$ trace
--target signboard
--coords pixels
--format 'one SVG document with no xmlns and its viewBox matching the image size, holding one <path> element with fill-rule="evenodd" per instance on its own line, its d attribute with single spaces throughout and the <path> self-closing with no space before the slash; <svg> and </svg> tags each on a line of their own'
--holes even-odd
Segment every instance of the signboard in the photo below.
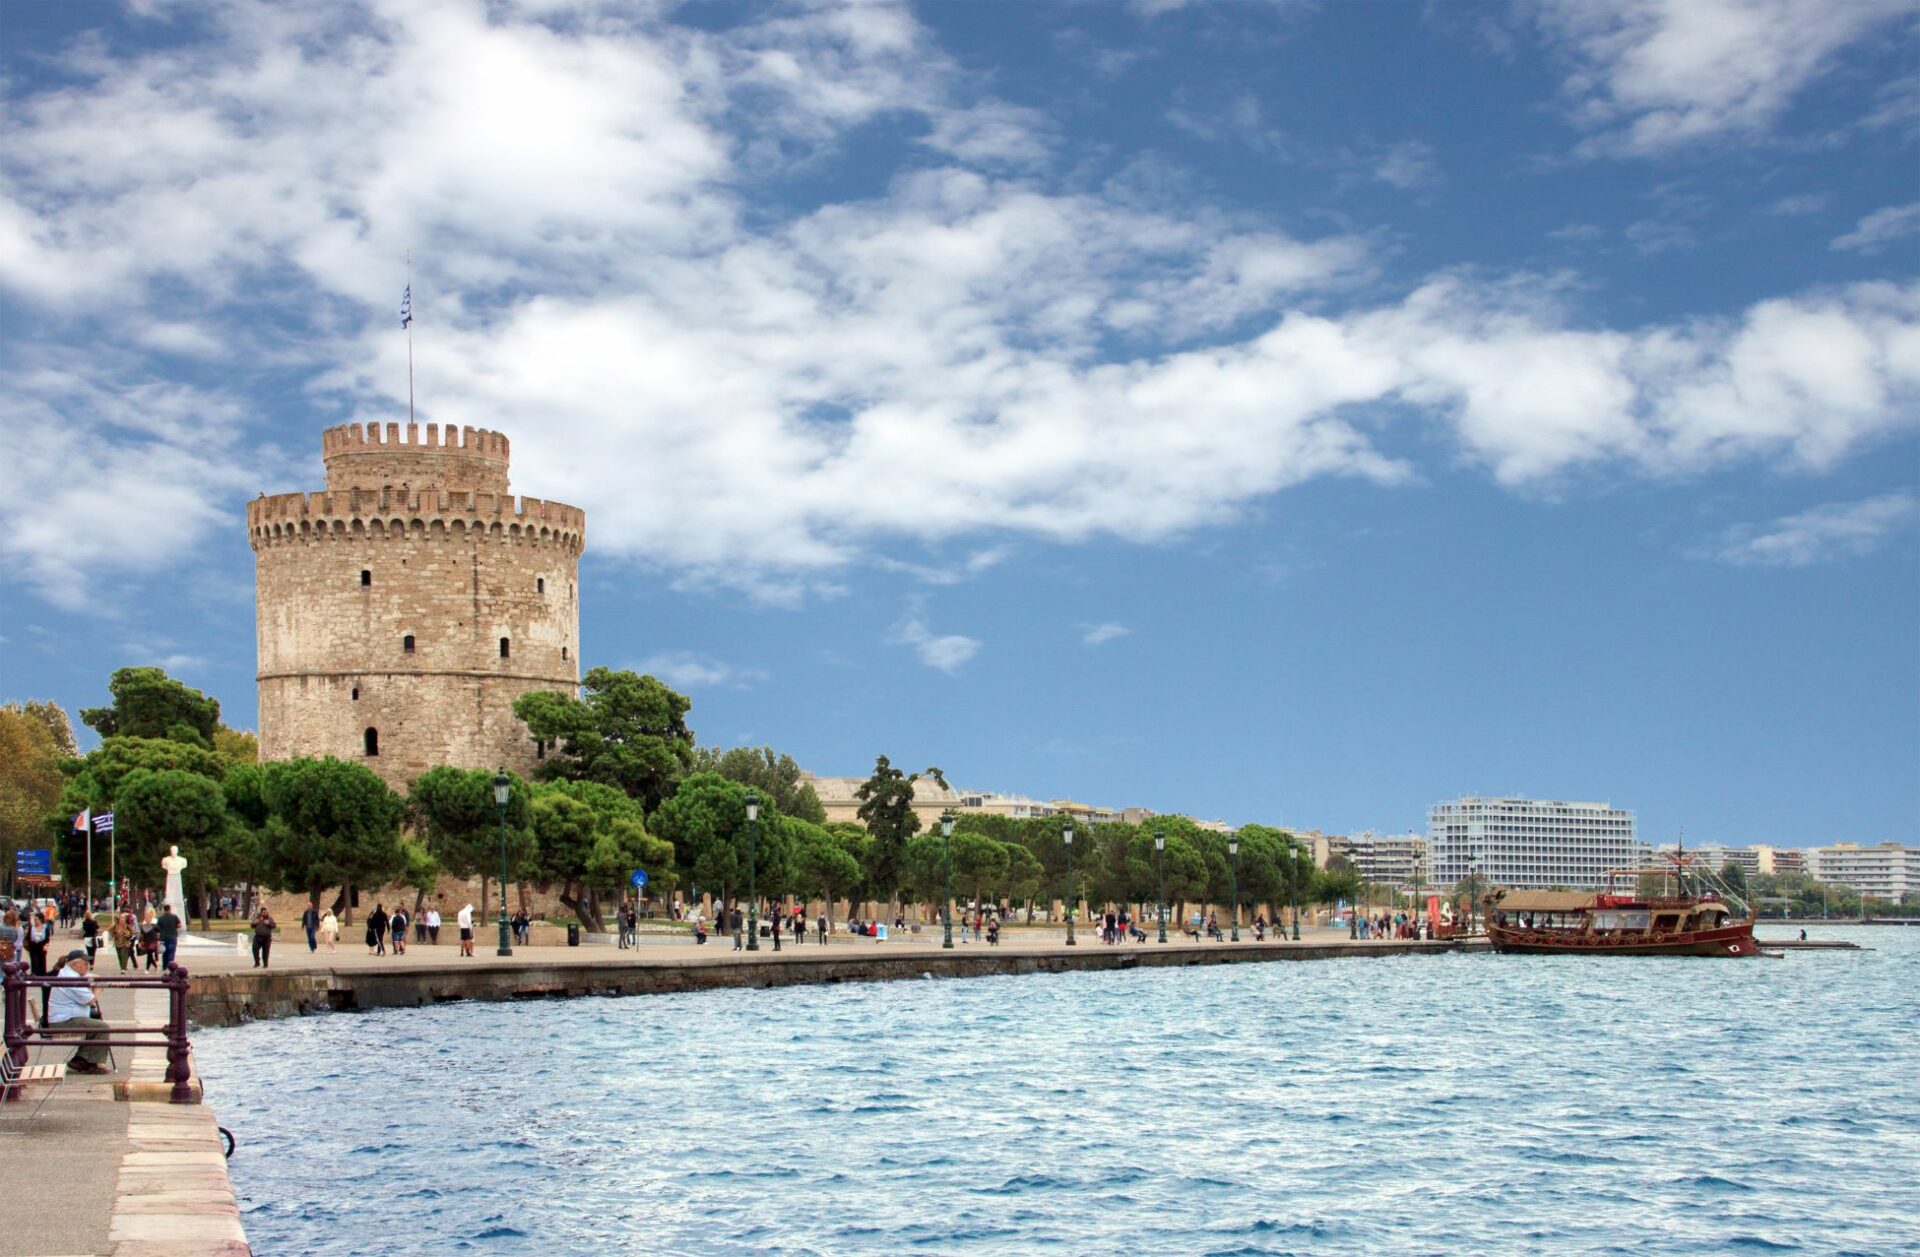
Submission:
<svg viewBox="0 0 1920 1257">
<path fill-rule="evenodd" d="M 51 849 L 22 849 L 15 852 L 15 873 L 20 876 L 35 875 L 44 877 L 50 875 L 52 871 Z"/>
<path fill-rule="evenodd" d="M 631 885 L 637 889 L 645 887 L 649 880 L 648 874 L 643 870 L 635 870 L 631 876 Z"/>
</svg>

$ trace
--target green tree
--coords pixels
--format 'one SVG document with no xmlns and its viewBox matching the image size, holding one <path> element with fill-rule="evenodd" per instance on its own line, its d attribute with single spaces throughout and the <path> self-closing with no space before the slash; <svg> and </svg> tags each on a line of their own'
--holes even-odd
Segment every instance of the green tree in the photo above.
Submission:
<svg viewBox="0 0 1920 1257">
<path fill-rule="evenodd" d="M 912 806 L 916 782 L 925 776 L 934 779 L 944 788 L 947 784 L 939 767 L 929 767 L 920 773 L 906 774 L 892 766 L 887 756 L 878 756 L 874 772 L 855 794 L 862 801 L 856 814 L 870 835 L 869 862 L 866 870 L 869 887 L 875 895 L 888 900 L 897 916 L 900 904 L 898 894 L 903 874 L 907 842 L 921 829 L 921 823 Z"/>
<path fill-rule="evenodd" d="M 493 772 L 440 765 L 414 780 L 407 799 L 408 819 L 425 840 L 427 849 L 445 871 L 459 878 L 479 877 L 481 884 L 480 919 L 489 918 L 488 878 L 497 874 L 500 862 L 501 830 L 500 811 L 493 794 Z M 534 859 L 534 839 L 529 830 L 530 786 L 516 775 L 509 773 L 510 787 L 505 816 L 508 869 L 521 871 L 524 877 Z M 503 903 L 507 888 L 500 887 Z"/>
<path fill-rule="evenodd" d="M 792 838 L 792 886 L 796 894 L 807 896 L 818 894 L 825 904 L 828 918 L 835 917 L 836 891 L 850 895 L 862 876 L 860 863 L 841 837 L 822 826 L 795 819 L 789 821 Z"/>
<path fill-rule="evenodd" d="M 1009 904 L 1026 901 L 1030 904 L 1033 896 L 1039 892 L 1044 876 L 1044 869 L 1040 862 L 1023 843 L 1007 841 L 1001 843 L 1005 860 L 1001 884 Z"/>
<path fill-rule="evenodd" d="M 542 779 L 591 781 L 615 787 L 642 803 L 649 815 L 660 807 L 691 768 L 694 748 L 693 734 L 684 722 L 691 702 L 653 677 L 596 667 L 587 673 L 580 696 L 550 690 L 525 693 L 514 703 L 514 713 L 549 750 L 537 773 Z"/>
<path fill-rule="evenodd" d="M 114 797 L 115 835 L 121 853 L 132 869 L 156 868 L 170 846 L 179 845 L 201 902 L 203 929 L 206 924 L 205 888 L 210 874 L 218 879 L 243 860 L 245 853 L 221 842 L 231 828 L 221 782 L 197 773 L 178 769 L 150 770 L 137 768 L 122 779 Z M 172 904 L 173 909 L 183 917 L 189 915 L 189 904 Z M 239 826 L 231 826 L 235 835 L 243 832 Z"/>
<path fill-rule="evenodd" d="M 1253 906 L 1266 905 L 1274 910 L 1272 916 L 1278 918 L 1278 905 L 1286 900 L 1290 836 L 1281 830 L 1256 823 L 1241 826 L 1235 835 L 1241 843 L 1239 884 L 1243 903 Z"/>
<path fill-rule="evenodd" d="M 65 876 L 74 883 L 85 877 L 87 837 L 72 831 L 72 817 L 83 809 L 116 813 L 116 831 L 109 850 L 117 850 L 117 869 L 124 883 L 153 886 L 160 882 L 159 860 L 168 844 L 162 835 L 143 834 L 119 820 L 117 799 L 125 781 L 135 773 L 185 772 L 220 784 L 226 768 L 212 751 L 189 743 L 157 738 L 124 736 L 108 738 L 85 757 L 62 762 L 61 771 L 69 775 L 57 809 L 45 819 L 46 833 L 54 841 Z"/>
<path fill-rule="evenodd" d="M 231 729 L 221 724 L 215 731 L 212 740 L 212 750 L 227 764 L 255 763 L 259 761 L 257 736 L 249 731 Z"/>
<path fill-rule="evenodd" d="M 376 774 L 362 765 L 330 758 L 300 758 L 266 764 L 262 792 L 269 813 L 260 850 L 265 881 L 284 889 L 301 888 L 316 902 L 327 886 L 343 887 L 334 909 L 348 908 L 351 887 L 385 885 L 403 872 L 406 861 L 399 835 L 407 804 Z"/>
<path fill-rule="evenodd" d="M 670 895 L 677 885 L 674 848 L 671 843 L 650 833 L 638 818 L 618 818 L 610 821 L 602 832 L 597 833 L 582 879 L 591 892 L 611 891 L 618 898 L 635 870 L 644 870 L 650 875 L 646 893 L 651 896 Z M 598 921 L 597 900 L 593 910 Z"/>
<path fill-rule="evenodd" d="M 1 867 L 11 871 L 16 850 L 40 847 L 47 837 L 47 818 L 57 810 L 67 782 L 61 771 L 62 760 L 72 753 L 57 737 L 49 719 L 34 707 L 50 708 L 64 722 L 64 714 L 53 704 L 29 704 L 0 705 L 0 853 Z"/>
<path fill-rule="evenodd" d="M 416 891 L 410 918 L 419 919 L 425 897 L 434 890 L 441 872 L 440 864 L 418 835 L 404 835 L 401 841 L 403 856 L 402 871 L 398 879 L 400 884 Z"/>
<path fill-rule="evenodd" d="M 108 685 L 113 702 L 107 707 L 82 709 L 82 721 L 106 738 L 122 736 L 169 739 L 211 749 L 221 710 L 218 701 L 174 679 L 158 667 L 134 667 L 115 670 Z"/>
<path fill-rule="evenodd" d="M 700 773 L 688 777 L 651 817 L 654 832 L 672 844 L 681 869 L 693 886 L 717 890 L 722 905 L 749 886 L 749 828 L 745 813 L 746 787 L 713 773 Z M 753 851 L 751 878 L 754 888 L 762 894 L 785 885 L 789 878 L 787 829 L 777 822 L 780 815 L 763 801 Z"/>
<path fill-rule="evenodd" d="M 756 790 L 785 816 L 818 825 L 826 823 L 825 811 L 812 785 L 803 779 L 803 770 L 790 755 L 777 753 L 770 747 L 738 747 L 722 751 L 715 748 L 695 748 L 690 769 L 695 772 L 712 772 Z"/>
</svg>

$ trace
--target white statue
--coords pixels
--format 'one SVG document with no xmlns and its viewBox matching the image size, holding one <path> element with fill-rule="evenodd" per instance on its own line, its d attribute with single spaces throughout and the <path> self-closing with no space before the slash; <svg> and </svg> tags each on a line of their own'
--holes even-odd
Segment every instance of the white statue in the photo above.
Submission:
<svg viewBox="0 0 1920 1257">
<path fill-rule="evenodd" d="M 170 846 L 170 853 L 159 862 L 166 873 L 164 902 L 177 915 L 184 919 L 186 915 L 186 904 L 182 881 L 182 873 L 188 864 L 176 846 Z"/>
</svg>

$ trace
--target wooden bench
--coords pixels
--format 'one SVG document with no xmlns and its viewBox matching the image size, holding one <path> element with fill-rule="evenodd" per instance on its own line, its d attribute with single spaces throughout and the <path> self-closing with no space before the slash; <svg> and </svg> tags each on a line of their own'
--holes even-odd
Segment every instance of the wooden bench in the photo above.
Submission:
<svg viewBox="0 0 1920 1257">
<path fill-rule="evenodd" d="M 65 1063 L 52 1063 L 15 1067 L 10 1053 L 0 1050 L 0 1097 L 5 1097 L 8 1102 L 14 1102 L 14 1092 L 38 1087 L 41 1092 L 40 1100 L 20 1125 L 22 1133 L 30 1129 L 54 1091 L 65 1083 L 68 1071 Z"/>
</svg>

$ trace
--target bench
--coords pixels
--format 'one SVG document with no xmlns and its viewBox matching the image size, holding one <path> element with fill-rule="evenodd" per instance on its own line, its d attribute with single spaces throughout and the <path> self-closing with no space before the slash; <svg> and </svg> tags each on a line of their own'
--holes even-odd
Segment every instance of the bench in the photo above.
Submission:
<svg viewBox="0 0 1920 1257">
<path fill-rule="evenodd" d="M 0 1097 L 12 1102 L 15 1092 L 36 1086 L 41 1092 L 40 1100 L 20 1125 L 22 1133 L 30 1129 L 54 1091 L 65 1083 L 67 1076 L 67 1066 L 63 1063 L 51 1063 L 16 1067 L 10 1053 L 0 1050 Z"/>
</svg>

